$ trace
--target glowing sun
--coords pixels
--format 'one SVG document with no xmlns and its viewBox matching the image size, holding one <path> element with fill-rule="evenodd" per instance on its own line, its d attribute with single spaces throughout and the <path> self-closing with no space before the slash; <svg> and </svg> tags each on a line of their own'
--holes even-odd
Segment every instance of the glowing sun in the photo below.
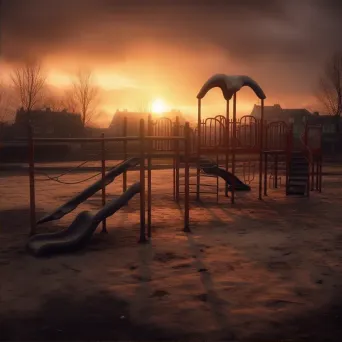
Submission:
<svg viewBox="0 0 342 342">
<path fill-rule="evenodd" d="M 164 101 L 160 99 L 157 99 L 153 101 L 151 107 L 153 113 L 157 114 L 161 114 L 167 111 L 167 107 Z"/>
</svg>

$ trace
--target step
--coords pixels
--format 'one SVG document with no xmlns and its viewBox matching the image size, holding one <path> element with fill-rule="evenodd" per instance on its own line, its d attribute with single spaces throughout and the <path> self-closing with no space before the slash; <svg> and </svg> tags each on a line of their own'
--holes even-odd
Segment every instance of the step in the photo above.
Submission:
<svg viewBox="0 0 342 342">
<path fill-rule="evenodd" d="M 292 165 L 308 165 L 308 162 L 305 160 L 291 160 L 290 163 Z"/>
<path fill-rule="evenodd" d="M 308 165 L 290 165 L 290 170 L 308 170 Z"/>
<path fill-rule="evenodd" d="M 296 186 L 303 187 L 301 186 L 306 187 L 307 185 L 307 181 L 305 180 L 306 181 L 293 180 L 289 180 L 288 183 L 288 187 L 292 187 L 293 186 L 298 187 Z"/>
<path fill-rule="evenodd" d="M 306 157 L 302 155 L 292 155 L 291 158 L 293 160 L 306 160 Z"/>
<path fill-rule="evenodd" d="M 299 195 L 304 196 L 306 193 L 306 186 L 294 186 L 292 185 L 287 187 L 287 195 Z"/>
<path fill-rule="evenodd" d="M 294 177 L 294 178 L 298 177 L 302 178 L 306 177 L 304 178 L 308 177 L 308 173 L 309 175 L 308 171 L 299 172 L 295 172 L 291 171 L 289 173 L 289 177 Z"/>
<path fill-rule="evenodd" d="M 293 190 L 289 191 L 288 189 L 287 195 L 290 196 L 296 195 L 299 196 L 305 196 L 306 194 L 304 190 L 304 192 L 302 191 L 291 191 Z"/>
<path fill-rule="evenodd" d="M 304 175 L 301 176 L 300 174 L 299 176 L 297 175 L 290 174 L 289 177 L 290 180 L 299 181 L 306 181 L 308 178 L 308 174 Z"/>
<path fill-rule="evenodd" d="M 309 170 L 307 169 L 290 169 L 289 171 L 289 175 L 300 176 L 307 176 L 309 174 Z"/>
</svg>

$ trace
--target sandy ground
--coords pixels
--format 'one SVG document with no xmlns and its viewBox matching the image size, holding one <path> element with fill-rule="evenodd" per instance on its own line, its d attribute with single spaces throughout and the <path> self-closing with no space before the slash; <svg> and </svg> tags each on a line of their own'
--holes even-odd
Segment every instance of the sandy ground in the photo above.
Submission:
<svg viewBox="0 0 342 342">
<path fill-rule="evenodd" d="M 25 248 L 29 226 L 28 195 L 28 180 L 26 176 L 0 173 L 1 204 L 0 209 L 0 340 L 157 340 L 258 341 L 342 341 L 342 211 L 341 176 L 325 177 L 323 194 L 313 193 L 310 198 L 285 198 L 284 189 L 269 190 L 269 196 L 262 201 L 257 201 L 257 183 L 252 184 L 253 192 L 246 194 L 238 194 L 234 207 L 222 193 L 218 204 L 215 195 L 203 195 L 200 204 L 192 198 L 190 212 L 192 235 L 183 233 L 182 200 L 179 205 L 172 200 L 172 170 L 153 171 L 153 238 L 149 244 L 137 244 L 139 228 L 139 195 L 108 220 L 109 235 L 96 233 L 89 247 L 76 253 L 37 259 L 27 254 Z M 37 197 L 37 219 L 57 206 L 92 182 L 71 185 L 65 185 L 43 180 L 43 176 L 38 176 L 36 186 Z M 97 194 L 74 212 L 57 222 L 41 226 L 38 231 L 57 230 L 69 225 L 77 213 L 84 209 L 95 211 L 100 208 L 101 194 Z M 122 192 L 121 177 L 108 187 L 108 201 Z M 71 182 L 86 178 L 88 174 L 82 173 L 64 177 L 65 181 Z M 139 179 L 138 172 L 129 172 L 129 184 Z M 213 182 L 213 179 L 203 179 L 203 183 Z"/>
</svg>

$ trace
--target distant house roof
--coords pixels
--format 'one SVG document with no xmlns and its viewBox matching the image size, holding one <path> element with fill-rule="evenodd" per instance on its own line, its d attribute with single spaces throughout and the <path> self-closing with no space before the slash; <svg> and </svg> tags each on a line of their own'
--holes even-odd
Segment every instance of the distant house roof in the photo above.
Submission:
<svg viewBox="0 0 342 342">
<path fill-rule="evenodd" d="M 305 117 L 309 117 L 313 114 L 306 109 L 284 109 L 278 104 L 276 104 L 272 106 L 265 106 L 264 109 L 264 120 L 271 121 L 283 121 L 287 122 L 290 118 L 295 120 L 296 121 L 302 121 L 304 116 Z M 256 117 L 257 118 L 261 118 L 261 106 L 258 105 L 254 105 L 254 107 L 251 113 L 251 115 Z"/>
<path fill-rule="evenodd" d="M 48 108 L 46 109 L 34 110 L 30 112 L 30 118 L 32 122 L 38 122 L 36 123 L 45 122 L 53 122 L 57 123 L 61 122 L 65 123 L 67 121 L 68 123 L 72 122 L 76 124 L 82 124 L 81 114 L 67 112 L 66 110 L 60 111 L 52 111 Z M 25 110 L 21 109 L 17 111 L 15 121 L 17 123 L 24 121 L 26 122 L 27 117 L 28 113 Z"/>
<path fill-rule="evenodd" d="M 35 132 L 44 135 L 49 134 L 53 134 L 62 136 L 64 135 L 71 136 L 75 134 L 79 134 L 83 127 L 82 119 L 80 114 L 70 113 L 65 110 L 63 111 L 51 111 L 48 107 L 47 109 L 35 110 L 31 111 L 29 116 L 31 125 L 33 126 Z M 17 111 L 15 119 L 15 126 L 20 129 L 27 126 L 26 125 L 28 117 L 28 114 L 25 110 L 21 109 Z"/>
<path fill-rule="evenodd" d="M 314 124 L 322 124 L 320 125 L 327 124 L 336 124 L 336 117 L 331 115 L 318 115 L 318 112 L 315 116 L 315 114 L 310 117 L 309 123 Z M 341 122 L 342 120 L 340 117 L 339 121 Z"/>
</svg>

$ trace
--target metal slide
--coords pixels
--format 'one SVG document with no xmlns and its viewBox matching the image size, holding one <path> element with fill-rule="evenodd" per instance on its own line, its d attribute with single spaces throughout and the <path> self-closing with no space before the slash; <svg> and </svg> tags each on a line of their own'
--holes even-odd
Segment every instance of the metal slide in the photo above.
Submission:
<svg viewBox="0 0 342 342">
<path fill-rule="evenodd" d="M 38 221 L 37 224 L 41 224 L 47 222 L 60 219 L 78 207 L 78 205 L 82 203 L 102 188 L 102 178 L 96 182 L 71 199 L 53 212 L 45 216 Z M 135 157 L 126 160 L 119 164 L 108 172 L 105 174 L 104 180 L 105 186 L 113 182 L 115 178 L 130 168 L 134 167 L 140 163 L 140 159 Z"/>
<path fill-rule="evenodd" d="M 126 190 L 120 197 L 109 202 L 99 211 L 94 216 L 88 211 L 80 212 L 69 227 L 59 232 L 54 233 L 40 234 L 35 235 L 28 240 L 27 247 L 28 251 L 37 256 L 41 256 L 54 253 L 69 252 L 82 248 L 91 238 L 100 222 L 112 215 L 122 207 L 127 204 L 134 195 L 140 192 L 140 184 L 138 181 Z"/>
<path fill-rule="evenodd" d="M 201 169 L 207 174 L 215 175 L 223 179 L 228 185 L 228 190 L 231 191 L 234 183 L 234 190 L 237 191 L 249 191 L 251 190 L 250 186 L 244 183 L 237 177 L 233 174 L 221 168 L 216 165 L 206 166 L 202 166 L 201 164 Z"/>
<path fill-rule="evenodd" d="M 236 176 L 230 172 L 225 170 L 226 169 L 221 168 L 215 163 L 208 159 L 202 158 L 200 158 L 200 166 L 204 173 L 212 175 L 215 175 L 223 179 L 228 185 L 228 190 L 231 191 L 234 183 L 234 187 L 235 191 L 250 191 L 251 187 L 243 182 Z M 195 157 L 191 157 L 189 161 L 191 163 L 195 163 L 197 164 L 198 159 Z M 184 161 L 182 157 L 181 156 L 181 161 Z"/>
</svg>

